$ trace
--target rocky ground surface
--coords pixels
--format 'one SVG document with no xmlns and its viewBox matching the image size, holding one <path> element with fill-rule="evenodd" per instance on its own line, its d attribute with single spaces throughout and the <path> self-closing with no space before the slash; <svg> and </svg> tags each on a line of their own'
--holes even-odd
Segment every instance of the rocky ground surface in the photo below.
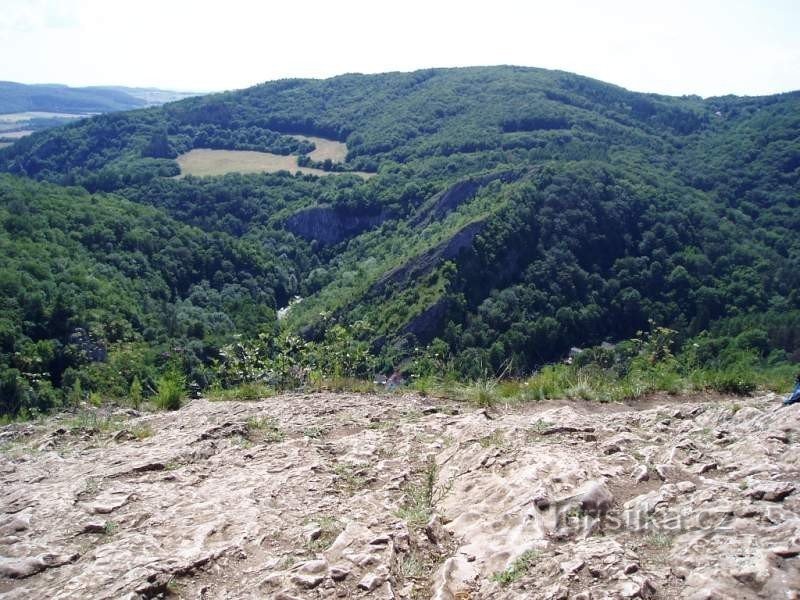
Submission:
<svg viewBox="0 0 800 600">
<path fill-rule="evenodd" d="M 408 395 L 289 394 L 255 403 L 195 400 L 175 413 L 140 414 L 124 410 L 56 416 L 38 424 L 8 426 L 0 430 L 0 598 L 312 598 L 436 599 L 767 598 L 798 598 L 800 580 L 800 406 L 780 408 L 777 397 L 656 399 L 630 406 L 566 402 L 483 409 Z"/>
</svg>

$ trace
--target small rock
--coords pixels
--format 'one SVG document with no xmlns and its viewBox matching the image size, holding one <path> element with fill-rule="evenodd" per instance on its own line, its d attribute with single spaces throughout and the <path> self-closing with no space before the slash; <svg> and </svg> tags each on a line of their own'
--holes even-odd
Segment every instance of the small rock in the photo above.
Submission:
<svg viewBox="0 0 800 600">
<path fill-rule="evenodd" d="M 316 523 L 311 523 L 305 528 L 303 532 L 303 536 L 306 542 L 312 542 L 320 538 L 322 534 L 322 530 L 320 526 Z"/>
<path fill-rule="evenodd" d="M 701 464 L 697 469 L 698 474 L 703 474 L 713 470 L 717 470 L 718 466 L 716 462 L 710 462 Z"/>
<path fill-rule="evenodd" d="M 614 496 L 603 482 L 593 481 L 585 485 L 580 496 L 580 505 L 582 510 L 592 516 L 603 515 L 607 513 L 614 501 Z"/>
<path fill-rule="evenodd" d="M 548 600 L 567 600 L 569 596 L 568 590 L 563 586 L 559 584 L 555 584 L 545 591 L 545 598 Z"/>
<path fill-rule="evenodd" d="M 588 570 L 591 576 L 596 579 L 605 579 L 607 575 L 606 569 L 596 566 L 588 566 Z"/>
<path fill-rule="evenodd" d="M 796 489 L 794 484 L 787 482 L 763 482 L 748 490 L 744 495 L 755 500 L 762 500 L 776 502 L 782 501 Z"/>
<path fill-rule="evenodd" d="M 638 571 L 639 570 L 639 566 L 635 563 L 630 563 L 625 566 L 623 570 L 624 574 L 629 575 L 634 573 Z"/>
<path fill-rule="evenodd" d="M 372 591 L 377 588 L 383 583 L 384 579 L 380 576 L 374 573 L 369 573 L 364 576 L 358 584 L 359 588 L 366 591 Z"/>
<path fill-rule="evenodd" d="M 620 596 L 623 598 L 640 598 L 645 600 L 653 597 L 656 591 L 655 588 L 648 579 L 642 579 L 638 581 L 627 581 L 623 582 L 619 590 Z"/>
<path fill-rule="evenodd" d="M 324 581 L 324 576 L 316 575 L 293 574 L 290 578 L 290 581 L 297 586 L 306 589 L 311 589 L 316 587 Z"/>
<path fill-rule="evenodd" d="M 85 534 L 106 533 L 106 523 L 102 521 L 91 521 L 84 524 L 79 534 Z"/>
<path fill-rule="evenodd" d="M 50 439 L 37 446 L 37 451 L 41 452 L 45 452 L 54 449 L 56 446 L 55 440 Z"/>
<path fill-rule="evenodd" d="M 387 535 L 383 534 L 385 535 L 380 535 L 371 540 L 369 544 L 374 546 L 385 545 L 389 543 L 391 538 Z"/>
<path fill-rule="evenodd" d="M 17 532 L 26 530 L 30 527 L 31 521 L 31 513 L 22 513 L 24 514 L 19 514 L 11 518 L 1 525 L 0 526 L 0 536 L 6 536 Z"/>
<path fill-rule="evenodd" d="M 744 518 L 752 518 L 761 515 L 761 511 L 753 506 L 743 506 L 737 508 L 734 513 L 737 517 Z"/>
<path fill-rule="evenodd" d="M 649 480 L 649 471 L 647 466 L 642 464 L 637 466 L 632 473 L 631 477 L 638 483 Z"/>
<path fill-rule="evenodd" d="M 433 545 L 438 545 L 447 538 L 447 534 L 438 515 L 434 513 L 425 527 L 425 533 L 427 537 Z"/>
<path fill-rule="evenodd" d="M 334 581 L 339 582 L 344 580 L 350 575 L 351 571 L 345 566 L 338 565 L 330 568 L 330 576 Z"/>
<path fill-rule="evenodd" d="M 117 432 L 112 436 L 113 440 L 118 442 L 129 441 L 136 439 L 136 437 L 130 430 L 124 429 Z"/>
<path fill-rule="evenodd" d="M 560 564 L 560 567 L 566 576 L 571 576 L 580 571 L 585 565 L 585 561 L 578 559 L 568 561 Z"/>
<path fill-rule="evenodd" d="M 690 493 L 696 491 L 696 486 L 693 482 L 689 481 L 682 481 L 677 484 L 677 488 L 680 492 L 685 493 Z"/>
<path fill-rule="evenodd" d="M 778 546 L 772 548 L 768 551 L 781 558 L 792 558 L 797 557 L 800 553 L 800 546 L 794 545 L 796 546 Z"/>
<path fill-rule="evenodd" d="M 326 560 L 322 559 L 317 560 L 312 560 L 305 563 L 299 568 L 299 572 L 306 574 L 317 575 L 328 572 L 328 564 Z"/>
<path fill-rule="evenodd" d="M 46 554 L 42 554 L 34 557 L 10 558 L 0 557 L 0 575 L 11 578 L 20 579 L 29 577 L 38 573 L 48 568 L 58 567 L 76 560 L 80 556 L 77 554 L 68 555 Z"/>
<path fill-rule="evenodd" d="M 660 464 L 655 467 L 657 473 L 661 480 L 665 481 L 676 480 L 680 478 L 681 474 L 679 469 L 673 465 L 669 464 Z"/>
</svg>

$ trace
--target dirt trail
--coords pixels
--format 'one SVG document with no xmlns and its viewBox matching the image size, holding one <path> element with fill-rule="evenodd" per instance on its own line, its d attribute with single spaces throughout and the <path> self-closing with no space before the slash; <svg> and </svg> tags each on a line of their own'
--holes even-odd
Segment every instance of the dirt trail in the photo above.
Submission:
<svg viewBox="0 0 800 600">
<path fill-rule="evenodd" d="M 113 421 L 75 423 L 66 416 L 0 429 L 0 598 L 315 598 L 436 599 L 797 598 L 800 583 L 800 408 L 778 409 L 777 398 L 658 400 L 634 406 L 560 402 L 485 410 L 408 395 L 288 394 L 258 402 L 213 403 L 197 399 L 176 413 L 142 414 L 120 410 Z"/>
</svg>

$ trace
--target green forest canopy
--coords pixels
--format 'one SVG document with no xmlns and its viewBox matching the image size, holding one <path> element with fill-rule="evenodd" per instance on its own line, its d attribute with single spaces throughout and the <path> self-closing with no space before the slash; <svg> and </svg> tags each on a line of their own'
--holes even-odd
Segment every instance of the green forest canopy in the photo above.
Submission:
<svg viewBox="0 0 800 600">
<path fill-rule="evenodd" d="M 67 275 L 55 267 L 3 287 L 3 302 L 12 302 L 3 364 L 24 374 L 12 358 L 18 345 L 50 340 L 61 347 L 77 326 L 111 346 L 123 341 L 102 330 L 120 305 L 128 334 L 125 342 L 194 344 L 193 361 L 201 365 L 228 336 L 276 328 L 271 311 L 302 295 L 281 326 L 317 339 L 332 322 L 366 325 L 360 329 L 387 370 L 431 340 L 444 343 L 462 372 L 475 376 L 476 367 L 495 369 L 510 359 L 522 373 L 563 356 L 569 348 L 628 338 L 652 321 L 676 329 L 683 340 L 707 330 L 732 338 L 751 329 L 760 333 L 750 344 L 765 356 L 775 350 L 797 358 L 800 346 L 796 312 L 800 307 L 800 93 L 751 98 L 670 97 L 638 93 L 568 73 L 516 67 L 493 67 L 345 76 L 324 80 L 282 80 L 235 92 L 188 99 L 157 108 L 105 115 L 33 135 L 0 152 L 0 168 L 16 175 L 115 195 L 94 195 L 4 178 L 3 203 L 16 202 L 3 221 L 8 248 L 39 246 L 42 255 L 57 257 L 66 242 L 81 247 L 80 262 L 91 261 L 95 287 L 119 280 L 119 298 L 95 288 L 53 280 Z M 348 143 L 347 161 L 321 168 L 378 172 L 367 182 L 346 174 L 324 178 L 287 173 L 175 179 L 177 154 L 199 147 L 306 154 L 312 146 L 291 134 L 324 136 Z M 97 219 L 96 204 L 130 215 L 126 231 L 149 231 L 135 221 L 162 219 L 166 228 L 149 254 L 115 230 L 86 237 L 99 226 L 84 223 L 80 207 Z M 39 198 L 76 198 L 73 221 L 25 228 L 13 218 L 19 206 L 62 212 Z M 48 329 L 64 288 L 72 304 L 67 330 Z M 55 387 L 62 383 L 64 361 L 41 371 Z M 39 313 L 16 304 L 42 297 Z M 147 262 L 141 275 L 125 265 L 137 264 L 143 251 Z M 207 240 L 214 240 L 216 256 L 205 257 Z"/>
</svg>

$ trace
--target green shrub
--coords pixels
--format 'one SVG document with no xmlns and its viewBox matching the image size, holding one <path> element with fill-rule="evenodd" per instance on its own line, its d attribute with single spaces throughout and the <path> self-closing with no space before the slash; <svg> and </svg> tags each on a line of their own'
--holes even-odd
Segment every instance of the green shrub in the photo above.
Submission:
<svg viewBox="0 0 800 600">
<path fill-rule="evenodd" d="M 134 376 L 133 380 L 130 387 L 129 396 L 132 405 L 134 409 L 139 410 L 141 405 L 142 399 L 142 386 L 141 382 L 138 377 L 139 376 Z"/>
<path fill-rule="evenodd" d="M 162 410 L 178 410 L 182 405 L 185 398 L 185 377 L 175 368 L 169 370 L 156 380 L 156 393 L 154 397 L 154 402 L 157 407 Z"/>
<path fill-rule="evenodd" d="M 731 368 L 726 370 L 712 373 L 710 379 L 710 387 L 716 391 L 723 393 L 730 393 L 740 395 L 748 395 L 754 392 L 757 388 L 756 372 L 743 368 Z"/>
</svg>

